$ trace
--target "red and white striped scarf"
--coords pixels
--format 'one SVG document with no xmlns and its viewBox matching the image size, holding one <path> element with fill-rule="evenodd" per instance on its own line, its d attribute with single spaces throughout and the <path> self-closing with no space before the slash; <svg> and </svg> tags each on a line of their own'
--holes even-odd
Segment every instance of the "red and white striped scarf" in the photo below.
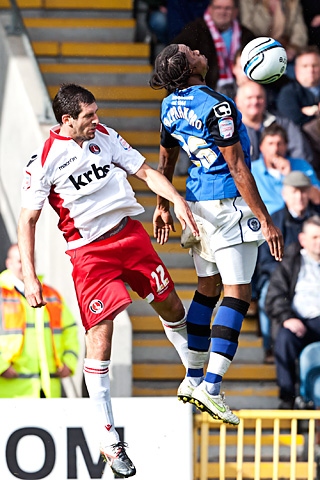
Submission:
<svg viewBox="0 0 320 480">
<path fill-rule="evenodd" d="M 232 69 L 231 68 L 232 64 L 235 54 L 240 47 L 240 39 L 241 35 L 239 23 L 237 20 L 234 20 L 232 26 L 232 35 L 230 56 L 227 50 L 226 46 L 220 33 L 216 27 L 212 19 L 208 8 L 205 12 L 203 17 L 210 32 L 216 49 L 218 61 L 219 71 L 219 75 L 218 86 L 220 86 L 233 81 Z"/>
</svg>

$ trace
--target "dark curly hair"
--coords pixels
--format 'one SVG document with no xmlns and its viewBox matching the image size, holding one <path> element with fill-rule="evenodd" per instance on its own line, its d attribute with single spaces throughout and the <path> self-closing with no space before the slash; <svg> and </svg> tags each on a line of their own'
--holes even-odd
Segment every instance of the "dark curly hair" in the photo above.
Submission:
<svg viewBox="0 0 320 480">
<path fill-rule="evenodd" d="M 156 58 L 154 72 L 149 83 L 152 88 L 156 90 L 164 88 L 170 93 L 174 92 L 177 89 L 182 89 L 188 87 L 188 80 L 192 71 L 186 56 L 184 52 L 179 51 L 179 47 L 178 44 L 172 44 L 164 48 Z"/>
<path fill-rule="evenodd" d="M 77 119 L 82 110 L 82 104 L 90 105 L 95 102 L 95 98 L 93 94 L 89 91 L 81 86 L 71 83 L 61 85 L 59 90 L 56 95 L 52 103 L 53 110 L 57 121 L 61 124 L 62 122 L 62 116 L 66 114 L 70 115 L 72 118 Z"/>
</svg>

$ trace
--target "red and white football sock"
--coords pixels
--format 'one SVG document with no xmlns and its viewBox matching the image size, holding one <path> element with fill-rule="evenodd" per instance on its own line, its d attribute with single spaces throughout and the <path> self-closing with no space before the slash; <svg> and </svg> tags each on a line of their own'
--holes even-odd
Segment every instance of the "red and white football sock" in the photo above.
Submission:
<svg viewBox="0 0 320 480">
<path fill-rule="evenodd" d="M 186 316 L 178 322 L 172 323 L 174 322 L 168 322 L 159 316 L 164 328 L 164 330 L 169 341 L 172 343 L 180 357 L 182 362 L 187 370 L 188 364 L 188 344 L 187 335 Z"/>
<path fill-rule="evenodd" d="M 102 361 L 85 358 L 84 361 L 84 377 L 87 388 L 100 429 L 101 446 L 105 446 L 120 442 L 119 441 L 119 436 L 117 431 L 116 431 L 113 417 L 110 393 L 110 384 L 109 369 L 110 361 Z"/>
</svg>

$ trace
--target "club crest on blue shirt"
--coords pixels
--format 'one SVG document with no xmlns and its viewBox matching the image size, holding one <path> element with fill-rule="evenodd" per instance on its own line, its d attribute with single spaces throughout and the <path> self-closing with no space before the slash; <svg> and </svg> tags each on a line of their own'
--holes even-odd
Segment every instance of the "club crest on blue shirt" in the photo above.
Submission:
<svg viewBox="0 0 320 480">
<path fill-rule="evenodd" d="M 251 217 L 253 218 L 248 219 L 247 223 L 249 228 L 253 231 L 255 232 L 260 230 L 261 226 L 261 225 L 259 221 L 256 217 Z"/>
</svg>

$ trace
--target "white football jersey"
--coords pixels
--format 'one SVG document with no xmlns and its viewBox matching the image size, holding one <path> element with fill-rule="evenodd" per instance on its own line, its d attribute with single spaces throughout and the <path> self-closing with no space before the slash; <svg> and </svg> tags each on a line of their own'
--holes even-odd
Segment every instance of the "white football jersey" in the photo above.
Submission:
<svg viewBox="0 0 320 480">
<path fill-rule="evenodd" d="M 22 207 L 33 210 L 41 210 L 47 197 L 50 204 L 59 216 L 59 227 L 63 233 L 69 248 L 76 248 L 91 242 L 115 226 L 126 216 L 133 216 L 142 213 L 144 209 L 137 201 L 134 193 L 127 179 L 127 174 L 135 174 L 146 160 L 139 152 L 131 147 L 119 134 L 99 123 L 94 139 L 84 142 L 81 148 L 72 138 L 60 136 L 60 125 L 53 127 L 50 131 L 50 136 L 43 146 L 34 153 L 25 168 L 25 177 L 22 190 Z"/>
</svg>

